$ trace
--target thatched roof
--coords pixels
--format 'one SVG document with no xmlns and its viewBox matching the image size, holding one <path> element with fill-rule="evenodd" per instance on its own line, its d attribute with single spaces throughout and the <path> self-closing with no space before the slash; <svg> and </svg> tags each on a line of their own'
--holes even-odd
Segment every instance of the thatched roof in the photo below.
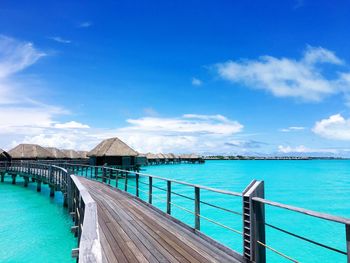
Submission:
<svg viewBox="0 0 350 263">
<path fill-rule="evenodd" d="M 77 151 L 77 152 L 79 156 L 79 158 L 83 159 L 87 159 L 88 157 L 87 158 L 88 151 Z"/>
<path fill-rule="evenodd" d="M 11 158 L 11 156 L 5 151 L 0 148 L 0 160 L 10 160 Z"/>
<path fill-rule="evenodd" d="M 19 144 L 19 145 L 12 149 L 8 152 L 11 156 L 12 158 L 17 159 L 42 159 L 55 158 L 53 154 L 51 152 L 44 148 L 38 145 L 34 144 Z"/>
<path fill-rule="evenodd" d="M 54 147 L 48 147 L 44 148 L 46 149 L 53 154 L 54 158 L 58 159 L 62 159 L 66 158 L 66 155 L 61 150 Z"/>
<path fill-rule="evenodd" d="M 93 149 L 88 153 L 88 156 L 100 157 L 105 156 L 136 156 L 139 154 L 138 153 L 118 138 L 116 137 L 114 138 L 106 139 L 100 143 Z"/>
<path fill-rule="evenodd" d="M 156 155 L 158 159 L 164 159 L 167 158 L 163 155 L 165 154 L 159 153 Z"/>
<path fill-rule="evenodd" d="M 147 153 L 146 155 L 147 159 L 157 159 L 157 155 L 152 153 Z"/>
<path fill-rule="evenodd" d="M 64 153 L 66 159 L 67 158 L 72 159 L 77 159 L 81 158 L 79 153 L 77 151 L 70 149 L 66 150 L 68 149 L 64 149 L 60 150 Z"/>
<path fill-rule="evenodd" d="M 147 157 L 146 154 L 142 153 L 140 153 L 139 152 L 138 157 Z"/>
</svg>

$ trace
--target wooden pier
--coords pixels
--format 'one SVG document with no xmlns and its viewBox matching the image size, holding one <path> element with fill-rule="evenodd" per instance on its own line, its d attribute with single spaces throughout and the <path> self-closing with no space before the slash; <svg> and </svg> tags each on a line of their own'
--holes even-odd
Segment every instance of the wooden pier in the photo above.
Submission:
<svg viewBox="0 0 350 263">
<path fill-rule="evenodd" d="M 288 261 L 298 262 L 304 259 L 294 259 L 292 255 L 288 255 L 270 246 L 265 234 L 265 227 L 272 228 L 284 234 L 338 254 L 344 256 L 344 262 L 350 263 L 350 219 L 321 213 L 264 199 L 264 183 L 260 181 L 252 181 L 242 193 L 226 191 L 150 175 L 101 166 L 93 166 L 78 164 L 42 164 L 38 162 L 25 162 L 17 161 L 0 163 L 0 170 L 1 182 L 6 175 L 12 177 L 12 182 L 16 184 L 16 177 L 21 176 L 25 178 L 25 186 L 34 181 L 38 186 L 42 183 L 48 184 L 53 191 L 61 191 L 64 196 L 64 202 L 73 218 L 72 231 L 78 239 L 78 247 L 72 251 L 72 255 L 80 262 L 226 262 L 265 263 L 267 259 L 266 249 Z M 265 206 L 272 206 L 320 219 L 344 225 L 346 251 L 288 231 L 279 226 L 266 223 Z M 202 219 L 242 237 L 243 249 L 242 254 L 223 245 L 201 232 Z M 201 214 L 201 208 L 205 204 L 215 209 L 240 216 L 243 223 L 242 229 L 234 229 Z M 242 211 L 238 212 L 225 208 L 220 205 L 201 200 L 201 193 L 210 191 L 227 197 L 241 198 L 242 206 Z M 194 198 L 183 196 L 193 202 L 193 210 L 182 207 L 172 201 L 172 195 L 182 196 L 174 191 L 173 185 L 193 188 Z M 173 205 L 193 215 L 194 228 L 172 217 L 172 209 Z M 154 197 L 153 189 L 163 190 L 166 194 L 166 209 L 164 212 L 152 205 Z M 140 198 L 140 192 L 146 192 L 139 184 L 147 184 L 148 201 Z M 164 182 L 167 187 L 163 189 L 154 184 L 155 180 Z M 127 191 L 131 187 L 135 188 L 134 192 Z"/>
</svg>

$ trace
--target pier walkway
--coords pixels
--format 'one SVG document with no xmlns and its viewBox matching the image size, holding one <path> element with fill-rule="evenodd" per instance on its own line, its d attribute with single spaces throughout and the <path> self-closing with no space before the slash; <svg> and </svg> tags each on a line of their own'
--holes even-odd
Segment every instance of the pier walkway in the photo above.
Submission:
<svg viewBox="0 0 350 263">
<path fill-rule="evenodd" d="M 105 262 L 179 262 L 183 263 L 188 262 L 240 262 L 229 254 L 219 249 L 184 227 L 176 223 L 170 219 L 131 196 L 99 182 L 93 181 L 83 178 L 79 178 L 80 182 L 88 191 L 97 204 L 97 210 L 100 238 L 103 252 L 102 255 Z"/>
</svg>

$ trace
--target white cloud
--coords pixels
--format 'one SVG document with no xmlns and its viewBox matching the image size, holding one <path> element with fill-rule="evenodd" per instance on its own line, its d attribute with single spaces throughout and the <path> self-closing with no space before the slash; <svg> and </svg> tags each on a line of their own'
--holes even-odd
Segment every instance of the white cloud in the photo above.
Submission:
<svg viewBox="0 0 350 263">
<path fill-rule="evenodd" d="M 299 60 L 287 58 L 278 58 L 270 56 L 263 56 L 256 60 L 229 61 L 217 64 L 216 68 L 220 77 L 234 83 L 240 83 L 252 88 L 265 90 L 278 97 L 292 97 L 308 101 L 320 101 L 326 97 L 332 95 L 342 93 L 346 95 L 350 93 L 350 72 L 336 73 L 336 78 L 330 78 L 322 72 L 322 65 L 326 64 L 338 66 L 344 64 L 342 60 L 336 56 L 334 52 L 320 47 L 311 47 L 309 46 L 304 53 L 303 57 Z"/>
<path fill-rule="evenodd" d="M 57 36 L 53 37 L 50 37 L 48 38 L 59 43 L 66 44 L 70 44 L 71 42 L 71 40 L 65 39 L 61 37 Z"/>
<path fill-rule="evenodd" d="M 350 141 L 350 119 L 346 119 L 340 114 L 335 114 L 326 119 L 323 119 L 317 122 L 313 128 L 313 132 L 318 135 L 322 137 L 330 139 L 339 140 Z"/>
<path fill-rule="evenodd" d="M 23 70 L 38 61 L 41 57 L 45 56 L 45 52 L 41 52 L 34 48 L 33 44 L 29 42 L 22 42 L 6 36 L 0 35 L 0 85 L 1 90 L 5 89 L 7 84 L 2 81 L 10 76 L 18 72 Z M 4 84 L 5 88 L 1 86 Z"/>
<path fill-rule="evenodd" d="M 74 121 L 69 121 L 71 122 L 61 123 L 56 123 L 54 126 L 54 128 L 63 129 L 84 129 L 91 128 L 88 125 L 84 124 Z"/>
<path fill-rule="evenodd" d="M 292 127 L 284 128 L 283 128 L 278 131 L 284 132 L 299 131 L 305 130 L 305 127 L 297 126 L 290 126 Z"/>
<path fill-rule="evenodd" d="M 186 114 L 179 118 L 168 118 L 146 117 L 138 119 L 128 119 L 127 122 L 132 125 L 124 129 L 129 131 L 134 130 L 141 130 L 149 132 L 157 132 L 161 131 L 169 133 L 195 133 L 218 134 L 224 134 L 228 135 L 239 132 L 243 129 L 243 125 L 236 121 L 232 121 L 223 116 L 219 115 L 206 115 Z"/>
<path fill-rule="evenodd" d="M 92 22 L 86 21 L 81 23 L 78 25 L 78 27 L 83 28 L 87 28 L 92 26 Z"/>
<path fill-rule="evenodd" d="M 328 149 L 322 149 L 310 148 L 303 146 L 305 145 L 300 145 L 295 147 L 279 145 L 278 147 L 278 151 L 281 153 L 287 154 L 288 153 L 330 153 L 335 154 L 339 152 L 337 151 L 339 150 L 330 148 Z"/>
<path fill-rule="evenodd" d="M 192 85 L 195 86 L 201 86 L 202 85 L 202 81 L 200 79 L 196 78 L 192 78 Z"/>
</svg>

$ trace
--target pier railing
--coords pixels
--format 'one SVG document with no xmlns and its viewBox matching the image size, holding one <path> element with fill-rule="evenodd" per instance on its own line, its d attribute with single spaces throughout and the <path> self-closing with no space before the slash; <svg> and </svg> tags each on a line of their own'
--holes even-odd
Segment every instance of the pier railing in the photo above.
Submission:
<svg viewBox="0 0 350 263">
<path fill-rule="evenodd" d="M 62 165 L 67 174 L 74 174 L 103 182 L 130 194 L 134 194 L 137 198 L 146 197 L 145 201 L 151 205 L 157 201 L 166 203 L 166 212 L 169 216 L 173 214 L 171 207 L 175 207 L 193 216 L 193 230 L 202 237 L 215 242 L 201 232 L 201 222 L 204 220 L 217 226 L 230 231 L 242 237 L 243 249 L 243 254 L 234 253 L 235 257 L 243 262 L 266 263 L 266 249 L 291 262 L 299 262 L 298 260 L 271 246 L 266 238 L 266 228 L 271 228 L 284 234 L 330 251 L 344 256 L 344 261 L 350 263 L 350 219 L 326 214 L 310 210 L 279 203 L 265 199 L 263 181 L 252 181 L 242 193 L 222 190 L 151 175 L 142 173 L 103 166 L 93 166 L 67 163 Z M 266 205 L 311 217 L 344 225 L 345 238 L 344 242 L 346 250 L 342 250 L 301 235 L 270 223 L 265 213 Z M 93 210 L 92 197 L 86 197 L 77 179 L 67 180 L 68 205 L 72 205 L 71 210 L 74 214 L 76 224 L 74 228 L 82 242 L 83 238 L 81 222 L 85 225 L 85 220 L 93 220 L 89 224 L 94 225 L 96 217 L 92 214 L 87 215 L 87 206 Z M 32 164 L 23 162 L 16 162 L 6 166 L 8 172 L 18 171 L 24 173 L 40 174 L 46 178 L 55 176 L 58 167 L 53 165 Z M 242 229 L 234 229 L 217 220 L 204 216 L 200 209 L 204 205 L 209 206 L 214 209 L 239 216 L 243 223 Z M 242 205 L 242 211 L 235 211 L 216 203 L 202 200 L 201 195 L 203 191 L 216 193 L 228 197 L 236 197 L 241 199 Z M 193 210 L 180 205 L 172 200 L 175 195 L 194 202 Z M 193 188 L 193 197 L 176 191 L 176 184 L 185 187 Z M 154 193 L 155 189 L 165 192 L 165 200 Z M 165 186 L 161 187 L 154 181 L 163 181 Z M 5 166 L 0 164 L 0 170 Z M 80 247 L 79 259 L 81 258 L 81 251 Z M 222 249 L 229 250 L 222 245 Z M 86 251 L 92 248 L 87 246 Z M 72 176 L 68 178 L 76 178 Z"/>
<path fill-rule="evenodd" d="M 128 192 L 128 188 L 134 188 L 133 194 L 139 198 L 141 192 L 148 197 L 146 201 L 151 205 L 154 200 L 166 202 L 166 213 L 172 215 L 172 207 L 175 207 L 193 215 L 194 225 L 194 230 L 198 232 L 203 238 L 207 237 L 201 233 L 201 221 L 204 220 L 229 231 L 242 236 L 243 244 L 243 254 L 235 257 L 249 262 L 266 263 L 266 249 L 291 262 L 299 262 L 298 260 L 270 246 L 266 240 L 265 227 L 272 228 L 283 233 L 306 242 L 331 251 L 338 254 L 344 255 L 344 260 L 350 263 L 350 219 L 321 213 L 314 211 L 282 204 L 264 199 L 264 182 L 255 180 L 250 183 L 242 193 L 222 190 L 217 189 L 170 179 L 138 172 L 124 170 L 103 166 L 95 166 L 72 164 L 64 164 L 67 168 L 71 169 L 73 173 L 109 184 L 118 189 Z M 347 250 L 345 251 L 327 245 L 284 229 L 278 226 L 270 224 L 266 221 L 265 210 L 266 205 L 276 207 L 320 219 L 343 224 L 346 235 L 346 240 L 344 240 Z M 201 205 L 207 205 L 219 211 L 223 211 L 240 216 L 243 223 L 243 230 L 235 229 L 213 219 L 205 216 L 201 213 Z M 238 197 L 242 199 L 242 212 L 235 211 L 221 206 L 220 204 L 214 204 L 201 200 L 201 191 L 208 191 L 227 196 Z M 194 202 L 194 206 L 193 210 L 184 207 L 172 201 L 172 196 L 179 196 Z M 194 198 L 174 191 L 173 185 L 181 185 L 193 188 Z M 153 194 L 153 189 L 164 191 L 166 194 L 166 200 L 161 200 Z M 160 187 L 153 183 L 155 180 L 165 182 L 166 187 Z M 134 183 L 130 185 L 130 177 L 135 177 Z M 139 186 L 142 184 L 147 186 L 147 191 Z M 143 176 L 147 180 L 140 180 Z"/>
<path fill-rule="evenodd" d="M 24 178 L 24 186 L 27 187 L 30 179 L 37 184 L 37 191 L 41 191 L 41 184 L 48 184 L 50 188 L 50 196 L 53 196 L 55 191 L 61 191 L 64 199 L 63 204 L 68 207 L 69 212 L 73 218 L 74 225 L 71 229 L 77 238 L 78 242 L 79 248 L 73 249 L 72 256 L 76 258 L 78 263 L 93 262 L 102 262 L 102 253 L 98 228 L 97 211 L 96 203 L 85 188 L 74 175 L 70 173 L 67 169 L 55 165 L 45 164 L 37 162 L 21 161 L 13 161 L 11 162 L 0 162 L 0 168 L 1 182 L 4 182 L 5 172 L 12 177 L 12 184 L 16 184 L 16 177 L 20 176 Z"/>
<path fill-rule="evenodd" d="M 78 239 L 79 248 L 73 250 L 73 257 L 78 258 L 78 263 L 93 262 L 102 262 L 102 251 L 99 234 L 99 228 L 97 214 L 97 207 L 95 202 L 86 189 L 74 175 L 70 175 L 69 188 L 70 188 L 69 195 L 69 209 L 73 218 L 74 224 L 72 230 Z"/>
</svg>

